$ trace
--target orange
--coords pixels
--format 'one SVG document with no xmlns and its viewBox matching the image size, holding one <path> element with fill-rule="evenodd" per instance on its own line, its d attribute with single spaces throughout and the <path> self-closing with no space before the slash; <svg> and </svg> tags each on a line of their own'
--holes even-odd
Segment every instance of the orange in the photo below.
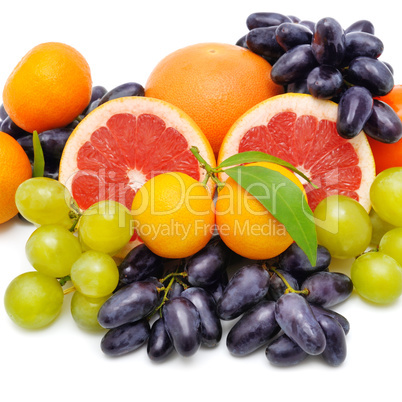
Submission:
<svg viewBox="0 0 402 402">
<path fill-rule="evenodd" d="M 235 120 L 254 105 L 272 96 L 283 92 L 283 87 L 273 83 L 270 77 L 271 65 L 261 57 L 246 49 L 235 45 L 216 43 L 201 43 L 180 49 L 170 54 L 160 61 L 151 73 L 145 85 L 145 95 L 167 101 L 175 105 L 191 116 L 200 127 L 210 142 L 216 156 L 223 138 Z"/>
<path fill-rule="evenodd" d="M 28 179 L 32 176 L 32 171 L 29 159 L 20 144 L 12 137 L 6 133 L 0 132 L 0 223 L 4 223 L 14 217 L 18 212 L 15 202 L 15 194 L 19 185 L 24 181 Z"/>
<path fill-rule="evenodd" d="M 352 140 L 346 140 L 339 136 L 336 129 L 337 105 L 333 102 L 325 100 L 320 100 L 305 94 L 288 93 L 273 97 L 257 105 L 243 115 L 232 127 L 223 141 L 218 158 L 218 164 L 229 156 L 246 151 L 260 151 L 283 159 L 299 169 L 316 185 L 318 189 L 302 180 L 308 197 L 309 206 L 313 211 L 321 200 L 333 194 L 339 194 L 348 196 L 360 202 L 368 212 L 371 207 L 369 192 L 370 186 L 375 177 L 375 168 L 373 156 L 365 134 L 362 132 Z M 220 176 L 225 180 L 225 175 Z"/>
<path fill-rule="evenodd" d="M 393 144 L 389 144 L 383 143 L 369 137 L 368 138 L 375 160 L 376 168 L 376 173 L 378 174 L 384 170 L 393 167 L 402 167 L 402 139 Z M 402 85 L 395 85 L 391 92 L 384 96 L 377 99 L 387 103 L 397 114 L 402 121 Z"/>
<path fill-rule="evenodd" d="M 257 199 L 247 192 L 247 188 L 243 188 L 231 178 L 228 178 L 223 188 L 218 194 L 216 206 L 216 220 L 217 228 L 221 238 L 230 249 L 240 255 L 247 258 L 260 260 L 272 258 L 278 255 L 289 247 L 293 241 L 283 224 L 276 220 L 273 216 Z M 305 197 L 303 185 L 291 171 L 279 165 L 265 162 L 250 164 L 250 166 L 262 166 L 277 171 L 296 184 L 302 191 Z M 269 189 L 266 190 L 274 197 L 274 189 Z"/>
<path fill-rule="evenodd" d="M 160 100 L 143 97 L 127 97 L 109 101 L 94 110 L 80 122 L 68 139 L 61 158 L 59 173 L 59 179 L 69 190 L 80 208 L 84 210 L 95 203 L 105 199 L 113 199 L 131 209 L 135 193 L 151 178 L 162 173 L 175 171 L 185 173 L 197 181 L 202 181 L 205 177 L 206 173 L 190 150 L 190 146 L 196 146 L 208 164 L 215 167 L 215 158 L 210 144 L 199 128 L 189 116 L 175 106 Z M 139 243 L 139 239 L 135 232 L 129 246 L 125 248 L 124 253 Z M 210 179 L 208 184 L 211 194 L 215 186 Z"/>
<path fill-rule="evenodd" d="M 149 249 L 156 254 L 166 258 L 185 258 L 191 256 L 204 247 L 211 238 L 214 228 L 215 218 L 214 205 L 209 190 L 198 181 L 184 173 L 170 172 L 156 176 L 145 183 L 136 194 L 132 205 L 135 227 L 141 238 Z"/>
<path fill-rule="evenodd" d="M 62 127 L 70 123 L 83 111 L 90 101 L 92 86 L 90 68 L 83 56 L 75 48 L 62 43 L 51 42 L 38 45 L 29 51 L 16 66 L 6 81 L 3 93 L 3 101 L 5 109 L 13 122 L 21 128 L 29 132 L 36 131 L 40 132 L 50 129 Z"/>
</svg>

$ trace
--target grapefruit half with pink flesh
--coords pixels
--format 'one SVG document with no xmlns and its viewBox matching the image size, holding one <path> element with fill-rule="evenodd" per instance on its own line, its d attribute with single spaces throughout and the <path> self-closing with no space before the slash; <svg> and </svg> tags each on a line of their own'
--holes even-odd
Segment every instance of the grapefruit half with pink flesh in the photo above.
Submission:
<svg viewBox="0 0 402 402">
<path fill-rule="evenodd" d="M 215 166 L 215 157 L 208 140 L 193 120 L 178 108 L 164 101 L 143 97 L 126 97 L 112 100 L 95 109 L 79 123 L 67 141 L 61 159 L 59 173 L 59 181 L 67 187 L 80 208 L 84 210 L 100 200 L 110 199 L 120 202 L 131 210 L 133 199 L 136 192 L 146 181 L 159 174 L 172 171 L 185 173 L 199 181 L 204 179 L 206 173 L 190 150 L 190 146 L 196 146 L 203 157 L 211 166 Z M 130 243 L 117 256 L 122 257 L 141 241 L 135 233 Z M 215 186 L 210 180 L 208 186 L 212 194 Z"/>
<path fill-rule="evenodd" d="M 340 194 L 348 196 L 360 202 L 368 212 L 371 207 L 369 192 L 370 186 L 375 177 L 375 166 L 373 157 L 366 135 L 362 132 L 352 140 L 347 140 L 339 136 L 336 129 L 337 109 L 337 104 L 331 101 L 317 99 L 309 95 L 303 94 L 289 93 L 273 97 L 256 105 L 236 121 L 224 138 L 218 157 L 218 164 L 230 156 L 247 151 L 260 151 L 280 158 L 292 164 L 307 176 L 319 188 L 316 189 L 300 177 L 304 185 L 310 206 L 313 211 L 321 200 L 332 194 Z M 221 179 L 226 180 L 227 175 L 221 173 Z"/>
</svg>

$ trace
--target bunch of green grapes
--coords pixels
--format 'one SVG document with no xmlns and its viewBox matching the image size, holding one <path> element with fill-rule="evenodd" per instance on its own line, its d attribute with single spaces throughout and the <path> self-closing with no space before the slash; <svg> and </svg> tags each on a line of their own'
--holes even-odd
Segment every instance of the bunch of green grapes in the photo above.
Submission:
<svg viewBox="0 0 402 402">
<path fill-rule="evenodd" d="M 28 260 L 35 270 L 18 276 L 10 283 L 6 291 L 4 301 L 7 313 L 14 322 L 25 328 L 42 328 L 54 321 L 61 312 L 65 294 L 75 291 L 71 300 L 71 312 L 75 321 L 80 327 L 90 330 L 101 328 L 97 321 L 97 312 L 101 306 L 117 287 L 119 279 L 117 264 L 112 256 L 128 243 L 132 235 L 132 217 L 130 211 L 124 206 L 114 201 L 102 201 L 92 206 L 83 212 L 79 210 L 67 188 L 55 179 L 39 177 L 30 179 L 21 184 L 16 193 L 16 204 L 21 215 L 37 227 L 26 242 L 25 251 Z M 67 287 L 67 282 L 71 282 L 71 286 Z"/>
</svg>

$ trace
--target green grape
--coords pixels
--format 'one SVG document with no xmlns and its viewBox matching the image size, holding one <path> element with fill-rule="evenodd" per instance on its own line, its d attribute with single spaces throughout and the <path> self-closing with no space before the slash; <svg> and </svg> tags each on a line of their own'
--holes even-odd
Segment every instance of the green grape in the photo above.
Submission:
<svg viewBox="0 0 402 402">
<path fill-rule="evenodd" d="M 394 228 L 386 233 L 382 238 L 379 244 L 379 251 L 383 252 L 383 253 L 388 255 L 396 260 L 402 268 L 402 228 Z"/>
<path fill-rule="evenodd" d="M 34 329 L 43 328 L 56 319 L 60 312 L 62 307 L 64 297 L 63 290 L 59 283 L 56 279 L 39 272 L 34 271 L 21 274 L 11 281 L 5 292 L 4 301 L 6 312 L 15 323 L 23 328 Z"/>
<path fill-rule="evenodd" d="M 89 297 L 97 298 L 109 295 L 114 291 L 117 286 L 119 279 L 119 272 L 115 260 L 109 255 L 98 251 L 90 250 L 83 253 L 75 262 L 72 267 L 70 276 L 76 290 Z"/>
<path fill-rule="evenodd" d="M 84 249 L 100 251 L 112 255 L 116 253 L 128 243 L 133 233 L 132 220 L 132 216 L 129 210 L 123 205 L 115 201 L 109 200 L 105 200 L 97 203 L 88 208 L 81 217 L 78 232 L 79 237 Z"/>
<path fill-rule="evenodd" d="M 371 186 L 370 191 L 370 197 L 373 207 L 381 219 L 398 227 L 402 226 L 402 167 L 396 167 L 387 169 L 378 174 Z"/>
<path fill-rule="evenodd" d="M 381 252 L 372 251 L 359 256 L 353 263 L 351 269 L 351 278 L 357 292 L 366 299 L 375 303 L 382 304 L 387 304 L 392 302 L 399 298 L 402 293 L 402 268 L 393 258 Z"/>
<path fill-rule="evenodd" d="M 361 204 L 351 198 L 341 195 L 332 195 L 321 201 L 314 211 L 318 243 L 327 248 L 333 258 L 352 258 L 364 252 L 370 243 L 372 232 L 372 225 L 368 214 Z"/>
<path fill-rule="evenodd" d="M 375 211 L 373 207 L 369 214 L 373 229 L 372 232 L 371 244 L 378 246 L 379 243 L 384 234 L 395 227 L 395 226 L 389 223 L 382 220 Z"/>
<path fill-rule="evenodd" d="M 71 196 L 67 188 L 58 181 L 50 178 L 40 177 L 34 177 L 23 182 L 17 189 L 15 197 L 16 205 L 21 215 L 27 220 L 37 225 L 54 224 L 59 224 L 67 228 L 72 227 L 73 221 L 69 216 L 70 210 Z"/>
<path fill-rule="evenodd" d="M 80 243 L 77 237 L 68 230 L 62 226 L 54 224 L 41 226 L 34 231 L 27 241 L 25 248 L 27 259 L 36 270 L 45 274 L 58 278 L 69 275 L 73 263 L 78 259 L 82 252 Z"/>
<path fill-rule="evenodd" d="M 71 313 L 74 320 L 79 327 L 85 330 L 90 331 L 94 331 L 103 330 L 105 329 L 99 325 L 97 318 L 98 312 L 100 308 L 104 303 L 111 295 L 99 298 L 92 298 L 84 295 L 76 290 L 73 295 L 71 301 Z"/>
</svg>

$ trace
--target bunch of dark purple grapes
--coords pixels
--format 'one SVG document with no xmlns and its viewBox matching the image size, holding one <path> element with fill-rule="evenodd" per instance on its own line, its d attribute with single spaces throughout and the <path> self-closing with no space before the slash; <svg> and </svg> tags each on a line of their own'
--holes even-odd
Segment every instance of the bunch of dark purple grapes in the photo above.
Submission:
<svg viewBox="0 0 402 402">
<path fill-rule="evenodd" d="M 384 49 L 383 43 L 374 33 L 374 25 L 366 20 L 357 21 L 345 30 L 341 26 L 338 21 L 330 17 L 322 19 L 315 23 L 301 20 L 295 17 L 271 12 L 259 12 L 249 15 L 246 22 L 249 32 L 237 41 L 237 45 L 245 47 L 268 60 L 272 64 L 271 77 L 274 82 L 285 87 L 287 92 L 307 93 L 321 99 L 330 99 L 338 103 L 337 131 L 343 138 L 350 139 L 356 136 L 363 130 L 368 135 L 383 143 L 396 143 L 402 136 L 402 122 L 389 105 L 376 98 L 387 94 L 394 88 L 393 69 L 389 64 L 378 59 Z"/>
<path fill-rule="evenodd" d="M 219 344 L 222 336 L 222 321 L 236 321 L 227 334 L 226 345 L 232 355 L 244 356 L 266 346 L 266 356 L 273 365 L 287 366 L 297 364 L 310 355 L 321 355 L 328 364 L 336 366 L 342 363 L 346 357 L 346 335 L 349 330 L 349 324 L 345 317 L 328 308 L 347 299 L 353 290 L 353 285 L 348 276 L 327 270 L 331 260 L 329 251 L 318 245 L 316 266 L 312 267 L 303 251 L 294 243 L 276 259 L 268 261 L 256 261 L 244 260 L 230 252 L 217 235 L 200 251 L 181 264 L 171 272 L 167 271 L 163 259 L 155 255 L 144 245 L 138 246 L 130 252 L 120 265 L 120 284 L 117 291 L 106 301 L 99 311 L 98 320 L 101 325 L 109 330 L 102 339 L 101 348 L 105 354 L 115 356 L 133 351 L 146 344 L 149 358 L 155 361 L 163 361 L 174 351 L 183 356 L 191 356 L 199 350 L 200 346 L 213 347 Z"/>
<path fill-rule="evenodd" d="M 134 82 L 130 82 L 118 86 L 109 91 L 102 86 L 94 86 L 92 89 L 92 94 L 90 102 L 85 110 L 72 122 L 65 127 L 52 129 L 38 133 L 45 160 L 45 169 L 44 176 L 49 178 L 58 179 L 60 159 L 67 140 L 79 122 L 89 113 L 97 107 L 110 100 L 126 96 L 144 96 L 144 88 L 139 84 Z M 4 132 L 14 137 L 22 147 L 33 165 L 34 156 L 32 134 L 25 131 L 16 125 L 10 118 L 5 110 L 3 104 L 0 107 L 0 131 Z"/>
</svg>

